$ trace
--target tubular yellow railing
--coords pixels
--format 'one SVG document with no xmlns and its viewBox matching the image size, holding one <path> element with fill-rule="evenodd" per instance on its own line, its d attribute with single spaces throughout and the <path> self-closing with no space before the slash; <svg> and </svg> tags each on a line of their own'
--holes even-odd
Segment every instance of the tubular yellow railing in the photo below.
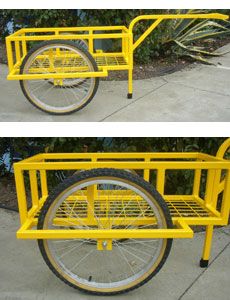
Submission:
<svg viewBox="0 0 230 300">
<path fill-rule="evenodd" d="M 81 27 L 59 28 L 24 28 L 12 34 L 6 38 L 6 45 L 8 61 L 9 71 L 7 78 L 10 80 L 19 80 L 58 79 L 58 84 L 63 86 L 62 79 L 77 78 L 104 77 L 108 76 L 108 71 L 117 70 L 128 70 L 128 98 L 132 98 L 133 87 L 132 83 L 133 63 L 133 52 L 156 27 L 163 21 L 171 19 L 217 19 L 224 20 L 229 19 L 227 15 L 216 13 L 210 14 L 179 14 L 157 15 L 141 15 L 132 20 L 128 28 L 124 26 L 99 26 Z M 62 41 L 72 41 L 83 40 L 87 41 L 89 53 L 95 61 L 98 68 L 97 70 L 83 72 L 79 66 L 72 70 L 69 65 L 65 72 L 61 71 L 61 68 L 53 70 L 45 65 L 38 67 L 30 72 L 26 71 L 21 68 L 23 62 L 29 54 L 30 43 L 37 43 L 43 41 L 53 41 L 51 40 Z M 115 52 L 111 50 L 106 52 L 94 48 L 94 44 L 96 40 L 101 40 L 104 39 L 121 40 L 121 45 L 120 50 Z M 133 41 L 133 31 L 136 24 L 140 21 L 146 21 L 153 20 L 153 22 L 141 35 L 137 40 Z"/>
<path fill-rule="evenodd" d="M 156 230 L 149 233 L 141 231 L 146 237 L 150 236 L 166 238 L 170 237 L 175 238 L 192 237 L 192 232 L 187 225 L 206 225 L 210 226 L 227 224 L 230 203 L 229 199 L 230 193 L 230 184 L 229 179 L 230 163 L 222 158 L 223 154 L 230 144 L 230 138 L 220 148 L 216 157 L 201 153 L 81 153 L 39 154 L 35 156 L 14 164 L 14 168 L 20 216 L 22 226 L 17 235 L 20 238 L 61 238 L 65 236 L 66 231 L 51 231 L 31 229 L 37 222 L 37 215 L 48 195 L 47 172 L 54 170 L 87 170 L 97 168 L 110 168 L 130 170 L 142 170 L 142 175 L 146 181 L 150 181 L 153 173 L 156 173 L 156 187 L 163 197 L 169 206 L 173 221 L 175 225 L 175 229 Z M 193 170 L 194 174 L 194 179 L 192 193 L 189 195 L 165 195 L 166 173 L 172 170 Z M 27 200 L 24 176 L 27 171 L 29 176 L 32 206 L 29 210 L 27 207 Z M 201 174 L 202 170 L 207 170 L 207 174 L 205 192 L 204 198 L 200 197 L 200 191 L 202 185 L 204 187 Z M 119 231 L 122 239 L 127 233 L 127 237 L 139 236 L 138 232 Z M 69 232 L 67 237 L 85 237 L 87 233 L 80 232 Z M 110 231 L 100 231 L 94 232 L 98 238 L 107 237 Z M 221 192 L 223 192 L 223 196 L 221 208 L 217 208 L 217 199 Z M 221 172 L 225 170 L 225 179 L 220 180 Z M 113 231 L 112 239 L 118 233 Z M 183 211 L 186 206 L 187 214 Z M 38 190 L 41 185 L 41 191 Z"/>
<path fill-rule="evenodd" d="M 139 21 L 146 20 L 154 20 L 154 21 L 150 27 L 143 33 L 133 45 L 133 51 L 137 48 L 152 31 L 164 20 L 175 19 L 216 19 L 227 20 L 229 16 L 217 13 L 212 13 L 210 14 L 178 14 L 158 15 L 142 15 L 137 17 L 130 23 L 129 28 L 129 32 L 133 32 L 134 27 Z"/>
<path fill-rule="evenodd" d="M 38 239 L 40 244 L 49 241 L 58 245 L 60 243 L 79 242 L 75 247 L 86 243 L 90 245 L 90 251 L 113 251 L 117 244 L 129 240 L 138 243 L 149 242 L 163 239 L 165 243 L 174 238 L 192 238 L 194 233 L 190 225 L 206 225 L 206 234 L 200 267 L 207 267 L 210 255 L 213 231 L 214 225 L 227 225 L 230 208 L 230 162 L 223 157 L 230 144 L 230 137 L 222 145 L 215 156 L 197 152 L 179 153 L 175 152 L 169 153 L 46 153 L 33 156 L 14 164 L 14 169 L 21 225 L 17 233 L 17 239 Z M 149 202 L 142 195 L 146 183 L 140 177 L 151 184 L 157 189 L 166 205 L 173 225 L 158 227 L 159 215 L 151 209 Z M 193 185 L 189 194 L 166 194 L 167 174 L 176 170 L 186 173 L 189 169 L 194 174 Z M 48 182 L 51 173 L 59 170 L 74 170 L 74 175 L 68 175 L 62 184 L 53 189 Z M 111 187 L 116 181 L 114 175 L 118 173 L 125 177 L 125 189 Z M 133 193 L 130 183 L 135 179 L 134 191 L 139 180 L 143 185 L 140 194 Z M 52 215 L 51 219 L 46 220 L 41 227 L 41 221 L 45 214 Z M 91 181 L 91 185 L 85 185 L 88 177 Z M 74 246 L 65 246 L 68 252 Z M 29 208 L 27 198 L 31 198 L 31 204 Z M 50 201 L 55 194 L 56 196 L 50 206 Z M 29 187 L 25 184 L 29 181 Z M 149 187 L 145 189 L 149 193 Z M 162 213 L 166 216 L 166 210 Z M 186 182 L 181 182 L 182 186 Z M 47 224 L 52 224 L 48 228 Z"/>
</svg>

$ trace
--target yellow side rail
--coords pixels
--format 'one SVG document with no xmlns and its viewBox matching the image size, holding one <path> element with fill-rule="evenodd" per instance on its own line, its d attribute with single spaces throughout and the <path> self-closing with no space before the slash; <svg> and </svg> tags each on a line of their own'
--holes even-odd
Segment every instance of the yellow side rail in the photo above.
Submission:
<svg viewBox="0 0 230 300">
<path fill-rule="evenodd" d="M 113 71 L 124 70 L 128 71 L 128 92 L 127 97 L 132 99 L 133 87 L 133 54 L 136 49 L 161 22 L 172 19 L 212 19 L 227 20 L 228 16 L 223 14 L 215 13 L 204 14 L 173 14 L 151 15 L 141 15 L 133 19 L 128 27 L 124 26 L 96 26 L 80 27 L 58 28 L 27 28 L 21 29 L 6 38 L 6 45 L 9 73 L 7 77 L 8 80 L 33 80 L 54 79 L 58 85 L 62 85 L 63 79 L 74 78 L 91 78 L 108 77 L 108 71 Z M 89 53 L 97 66 L 97 70 L 85 72 L 78 65 L 71 69 L 71 64 L 64 69 L 66 70 L 56 68 L 54 69 L 48 65 L 40 67 L 36 65 L 36 70 L 32 67 L 26 72 L 21 68 L 23 60 L 28 59 L 28 50 L 32 42 L 51 41 L 54 40 L 62 40 L 66 41 L 75 40 L 83 40 L 87 43 Z M 115 51 L 111 50 L 104 52 L 100 49 L 95 49 L 95 40 L 106 40 L 108 39 L 120 41 L 120 49 Z M 133 32 L 136 24 L 141 21 L 150 21 L 151 19 L 153 22 L 135 41 Z M 42 57 L 35 58 L 38 60 L 43 58 L 47 55 L 43 53 Z M 60 53 L 57 52 L 56 58 L 60 59 Z M 79 55 L 75 54 L 76 58 Z"/>
<path fill-rule="evenodd" d="M 143 15 L 139 16 L 132 20 L 132 21 L 129 26 L 130 37 L 132 40 L 130 43 L 129 54 L 130 67 L 128 71 L 128 95 L 130 95 L 130 99 L 132 97 L 133 87 L 132 77 L 133 61 L 133 53 L 135 50 L 145 39 L 163 20 L 176 19 L 214 19 L 227 20 L 229 17 L 226 15 L 221 14 L 217 13 L 214 13 L 210 14 L 179 14 L 157 15 Z M 133 41 L 133 32 L 134 27 L 139 21 L 143 21 L 144 20 L 154 20 L 151 26 L 135 41 Z"/>
<path fill-rule="evenodd" d="M 111 238 L 124 238 L 124 236 L 131 238 L 138 238 L 143 235 L 147 238 L 179 238 L 192 237 L 193 234 L 188 225 L 203 225 L 210 226 L 227 224 L 230 207 L 230 162 L 223 159 L 223 155 L 230 144 L 230 138 L 220 148 L 216 157 L 206 154 L 197 152 L 183 153 L 51 153 L 39 154 L 14 164 L 14 168 L 19 209 L 21 223 L 21 227 L 17 234 L 18 238 L 63 238 L 68 236 L 70 238 L 85 238 L 87 234 L 95 234 L 99 239 L 107 238 L 111 231 L 101 230 L 90 232 L 80 231 L 56 230 L 38 230 L 33 228 L 37 223 L 37 216 L 49 193 L 47 178 L 47 173 L 53 170 L 87 170 L 95 168 L 113 168 L 131 170 L 142 170 L 144 179 L 151 182 L 151 178 L 152 172 L 156 172 L 156 187 L 168 204 L 174 208 L 172 218 L 175 228 L 173 229 L 157 229 L 145 231 L 133 230 L 129 232 L 126 230 L 121 230 L 113 231 Z M 191 170 L 194 174 L 193 188 L 191 194 L 187 195 L 165 195 L 166 173 L 173 170 Z M 29 174 L 30 190 L 32 202 L 32 207 L 28 210 L 26 188 L 24 175 Z M 196 203 L 197 211 L 194 211 L 194 206 L 190 207 L 192 215 L 188 215 L 179 212 L 181 205 L 189 205 L 189 203 Z M 201 197 L 199 191 L 202 185 L 202 170 L 207 172 L 204 197 Z M 222 202 L 221 207 L 217 207 L 217 199 L 222 193 Z M 221 173 L 225 171 L 225 177 L 221 179 Z M 210 236 L 208 239 L 208 248 L 210 245 Z"/>
<path fill-rule="evenodd" d="M 143 153 L 41 153 L 14 164 L 14 169 L 21 225 L 17 233 L 17 239 L 38 239 L 40 243 L 52 243 L 50 240 L 54 239 L 53 243 L 67 243 L 68 246 L 61 244 L 57 247 L 57 258 L 74 251 L 78 251 L 79 244 L 77 242 L 90 244 L 89 254 L 95 251 L 111 251 L 117 242 L 122 242 L 128 239 L 134 239 L 136 243 L 140 243 L 147 239 L 158 239 L 191 238 L 195 235 L 190 225 L 206 225 L 206 231 L 200 267 L 207 267 L 210 257 L 214 225 L 227 225 L 230 209 L 230 161 L 224 158 L 227 151 L 230 147 L 230 137 L 219 148 L 215 157 L 201 152 Z M 186 190 L 185 194 L 167 194 L 167 173 L 176 171 L 193 171 L 193 185 L 191 191 Z M 156 187 L 162 198 L 162 215 L 169 220 L 168 225 L 158 226 L 158 214 L 151 210 L 148 196 L 151 192 L 149 187 L 138 176 Z M 51 188 L 48 181 L 50 172 L 59 170 L 74 170 L 74 176 L 66 179 L 63 183 L 56 188 Z M 113 188 L 113 183 L 120 177 L 115 174 L 120 174 L 124 180 L 124 185 Z M 138 181 L 142 183 L 140 193 L 134 193 L 130 186 L 133 182 L 134 191 L 138 185 Z M 27 197 L 31 198 L 32 206 L 28 207 Z M 64 249 L 68 249 L 60 255 L 58 251 Z M 122 169 L 127 170 L 118 172 L 113 169 Z M 164 244 L 173 241 L 164 239 Z M 156 206 L 160 205 L 155 196 Z M 82 253 L 87 253 L 84 246 Z M 111 168 L 106 170 L 94 168 Z M 75 171 L 81 171 L 77 175 Z M 89 172 L 90 168 L 95 170 Z M 144 242 L 153 242 L 148 240 Z"/>
<path fill-rule="evenodd" d="M 58 79 L 62 78 L 97 77 L 103 77 L 108 76 L 108 70 L 129 70 L 129 93 L 132 94 L 132 80 L 133 58 L 133 52 L 144 40 L 163 20 L 174 19 L 219 19 L 224 20 L 229 19 L 227 15 L 216 13 L 211 14 L 181 14 L 147 15 L 141 15 L 132 20 L 128 28 L 124 26 L 98 26 L 80 27 L 58 28 L 27 28 L 21 29 L 6 38 L 6 44 L 9 70 L 9 74 L 7 78 L 10 80 L 37 79 L 45 78 L 44 79 L 54 78 Z M 83 39 L 88 40 L 89 51 L 94 57 L 101 56 L 113 56 L 113 53 L 95 53 L 93 43 L 97 39 L 122 39 L 122 49 L 120 54 L 124 59 L 125 63 L 118 65 L 110 64 L 99 67 L 99 72 L 78 72 L 69 74 L 67 73 L 59 73 L 59 72 L 43 74 L 19 74 L 19 68 L 28 51 L 27 43 L 30 42 L 37 41 L 54 40 L 76 40 Z M 134 27 L 138 22 L 143 20 L 153 20 L 152 25 L 135 41 L 133 41 L 133 33 Z M 66 35 L 61 33 L 68 33 Z"/>
<path fill-rule="evenodd" d="M 132 20 L 132 21 L 129 26 L 129 31 L 133 33 L 133 29 L 137 22 L 141 21 L 142 20 L 154 20 L 153 24 L 143 33 L 133 45 L 133 51 L 137 48 L 152 31 L 164 20 L 175 19 L 214 19 L 227 20 L 229 17 L 227 15 L 216 13 L 212 13 L 208 14 L 178 14 L 158 15 L 143 15 L 139 16 Z"/>
<path fill-rule="evenodd" d="M 212 238 L 214 225 L 227 225 L 230 209 L 230 162 L 223 157 L 230 145 L 230 137 L 220 147 L 215 157 L 204 153 L 196 152 L 181 153 L 177 152 L 167 153 L 49 153 L 39 154 L 14 164 L 15 177 L 21 226 L 17 233 L 17 237 L 21 239 L 64 239 L 68 238 L 85 239 L 91 238 L 101 240 L 105 239 L 142 238 L 193 238 L 193 231 L 189 225 L 206 225 L 206 235 L 204 243 L 202 258 L 200 262 L 201 267 L 207 266 L 211 251 Z M 55 170 L 88 170 L 94 168 L 110 168 L 143 171 L 142 175 L 145 180 L 150 182 L 154 171 L 156 175 L 155 187 L 168 204 L 174 227 L 169 229 L 100 229 L 74 230 L 58 229 L 46 230 L 36 229 L 39 213 L 49 194 L 48 173 Z M 166 173 L 174 170 L 191 170 L 194 174 L 192 193 L 184 195 L 169 195 L 165 193 Z M 86 216 L 81 219 L 93 226 L 95 222 L 92 212 L 86 209 Z M 28 188 L 25 183 L 26 174 L 29 179 L 32 204 L 30 209 L 27 204 Z M 113 193 L 116 200 L 120 198 L 128 202 L 130 196 L 119 191 Z M 90 201 L 94 201 L 91 192 L 98 192 L 94 191 L 85 191 L 78 200 L 82 201 L 86 197 L 90 197 Z M 66 220 L 57 215 L 53 221 L 62 226 L 66 224 Z M 72 220 L 73 224 L 79 225 L 81 220 Z M 147 225 L 150 220 L 146 217 L 142 219 Z M 107 222 L 106 217 L 100 217 L 101 222 Z M 105 201 L 101 193 L 100 201 Z M 199 194 L 203 187 L 204 195 Z M 204 170 L 207 174 L 204 182 Z M 219 199 L 222 205 L 217 205 Z"/>
</svg>

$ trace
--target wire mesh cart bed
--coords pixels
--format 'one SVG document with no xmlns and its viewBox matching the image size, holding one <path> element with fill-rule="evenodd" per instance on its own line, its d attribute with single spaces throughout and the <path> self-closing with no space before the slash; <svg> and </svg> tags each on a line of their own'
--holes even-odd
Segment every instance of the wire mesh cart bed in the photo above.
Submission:
<svg viewBox="0 0 230 300">
<path fill-rule="evenodd" d="M 210 256 L 212 238 L 214 225 L 227 225 L 230 207 L 230 162 L 222 157 L 230 146 L 230 138 L 221 145 L 216 156 L 197 152 L 175 153 L 73 153 L 39 154 L 14 164 L 14 168 L 21 226 L 17 233 L 17 239 L 37 239 L 40 250 L 45 261 L 51 270 L 62 280 L 69 285 L 89 293 L 104 295 L 118 294 L 132 290 L 142 285 L 152 278 L 161 268 L 167 259 L 174 238 L 193 238 L 193 231 L 190 225 L 199 225 L 206 226 L 206 234 L 200 266 L 207 267 Z M 166 177 L 167 173 L 177 170 L 193 172 L 193 185 L 190 193 L 179 195 L 169 195 L 165 193 Z M 54 188 L 49 185 L 50 174 L 59 170 L 73 172 Z M 30 181 L 30 192 L 24 186 Z M 32 198 L 32 205 L 28 206 L 28 197 Z"/>
<path fill-rule="evenodd" d="M 135 50 L 156 27 L 165 20 L 174 19 L 219 19 L 223 20 L 228 19 L 228 16 L 217 13 L 210 14 L 193 14 L 141 15 L 132 20 L 129 27 L 123 26 L 104 26 L 61 28 L 23 28 L 12 34 L 6 38 L 6 43 L 9 71 L 8 80 L 19 80 L 21 88 L 26 98 L 36 107 L 46 112 L 53 114 L 68 114 L 79 110 L 88 105 L 95 95 L 97 91 L 100 77 L 107 77 L 109 71 L 124 70 L 128 70 L 128 98 L 132 98 L 133 88 L 133 54 Z M 143 21 L 153 20 L 153 23 L 134 41 L 133 32 L 136 23 Z M 106 52 L 100 49 L 95 49 L 95 40 L 111 40 L 116 42 L 116 50 L 111 49 Z"/>
</svg>

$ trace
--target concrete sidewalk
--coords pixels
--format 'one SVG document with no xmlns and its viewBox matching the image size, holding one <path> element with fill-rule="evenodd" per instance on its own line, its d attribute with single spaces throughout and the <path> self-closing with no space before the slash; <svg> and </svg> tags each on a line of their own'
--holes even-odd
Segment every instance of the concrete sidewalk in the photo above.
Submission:
<svg viewBox="0 0 230 300">
<path fill-rule="evenodd" d="M 163 268 L 149 283 L 138 289 L 122 296 L 102 297 L 105 299 L 160 300 L 159 299 L 169 300 L 215 299 L 221 299 L 225 300 L 229 299 L 230 289 L 230 226 L 223 228 L 215 229 L 212 251 L 212 258 L 209 268 L 205 269 L 201 269 L 198 265 L 202 249 L 204 237 L 204 233 L 197 233 L 193 239 L 174 240 L 173 246 L 167 262 Z M 16 240 L 15 233 L 19 226 L 19 216 L 17 213 L 0 209 L 0 256 L 1 260 L 0 267 L 0 300 L 7 300 L 13 299 L 22 300 L 26 300 L 53 299 L 58 300 L 69 299 L 80 300 L 101 299 L 101 297 L 86 295 L 67 286 L 58 279 L 51 272 L 45 264 L 39 252 L 36 241 L 28 240 Z"/>
<path fill-rule="evenodd" d="M 169 75 L 134 81 L 134 92 L 133 99 L 126 99 L 127 89 L 127 81 L 100 81 L 98 92 L 90 104 L 82 110 L 67 116 L 54 116 L 41 112 L 32 106 L 25 98 L 21 91 L 17 81 L 7 81 L 6 78 L 8 70 L 6 65 L 0 65 L 0 121 L 85 121 L 89 122 L 94 121 L 172 121 L 230 121 L 230 52 L 221 57 L 211 59 L 217 66 L 194 64 L 195 67 L 189 68 Z M 230 51 L 230 43 L 217 51 L 222 52 L 226 52 Z"/>
</svg>

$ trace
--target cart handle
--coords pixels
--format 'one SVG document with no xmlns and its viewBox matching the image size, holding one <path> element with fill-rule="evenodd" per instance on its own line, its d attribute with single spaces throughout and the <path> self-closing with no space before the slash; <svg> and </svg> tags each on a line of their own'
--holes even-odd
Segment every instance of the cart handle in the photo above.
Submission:
<svg viewBox="0 0 230 300">
<path fill-rule="evenodd" d="M 165 14 L 159 15 L 141 15 L 137 17 L 132 20 L 129 26 L 129 32 L 133 34 L 133 29 L 136 23 L 140 21 L 141 20 L 148 20 L 153 19 L 154 21 L 150 27 L 133 43 L 133 51 L 137 48 L 150 33 L 160 24 L 162 20 L 169 19 L 217 19 L 226 20 L 230 17 L 227 15 L 216 13 L 212 13 L 210 14 L 173 14 L 163 15 Z"/>
<path fill-rule="evenodd" d="M 230 138 L 227 138 L 221 145 L 218 150 L 216 156 L 217 158 L 222 159 L 223 159 L 226 152 L 229 149 L 230 145 Z M 222 173 L 220 169 L 219 174 L 216 175 L 216 176 L 218 184 L 218 195 L 225 190 L 226 182 L 226 173 L 222 178 Z M 230 209 L 229 212 L 230 214 Z M 229 186 L 229 183 L 228 184 Z"/>
<path fill-rule="evenodd" d="M 221 145 L 218 150 L 216 156 L 218 158 L 223 158 L 226 152 L 230 146 L 230 138 L 227 138 Z"/>
</svg>

